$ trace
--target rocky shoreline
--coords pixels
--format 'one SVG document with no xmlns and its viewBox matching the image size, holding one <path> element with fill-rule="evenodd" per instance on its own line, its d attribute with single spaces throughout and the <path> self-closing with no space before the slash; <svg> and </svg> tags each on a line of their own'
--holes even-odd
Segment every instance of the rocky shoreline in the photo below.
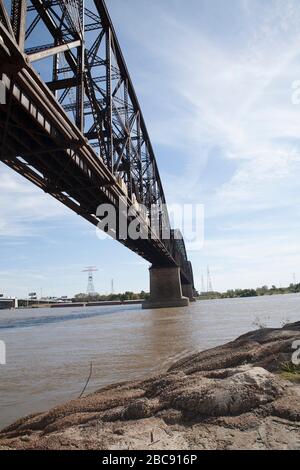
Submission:
<svg viewBox="0 0 300 470">
<path fill-rule="evenodd" d="M 0 432 L 0 449 L 103 449 L 107 450 L 124 449 L 192 449 L 300 449 L 300 375 L 297 369 L 290 368 L 293 342 L 300 339 L 300 322 L 277 329 L 263 329 L 249 333 L 228 344 L 190 356 L 176 363 L 165 373 L 147 380 L 124 383 L 107 387 L 87 396 L 69 402 L 44 413 L 35 414 L 22 419 Z"/>
</svg>

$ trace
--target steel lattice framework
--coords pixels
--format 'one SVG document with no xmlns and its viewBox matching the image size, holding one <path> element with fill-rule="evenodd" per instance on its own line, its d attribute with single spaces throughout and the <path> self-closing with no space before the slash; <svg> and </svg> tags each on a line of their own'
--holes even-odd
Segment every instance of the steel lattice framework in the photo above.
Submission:
<svg viewBox="0 0 300 470">
<path fill-rule="evenodd" d="M 0 125 L 1 147 L 0 160 L 97 226 L 96 209 L 100 203 L 111 202 L 117 207 L 120 197 L 129 205 L 143 205 L 148 211 L 140 216 L 147 229 L 151 232 L 150 210 L 153 205 L 157 207 L 159 232 L 152 240 L 120 241 L 155 265 L 180 265 L 183 282 L 194 283 L 191 265 L 187 258 L 184 241 L 176 239 L 172 230 L 170 240 L 164 239 L 162 227 L 170 227 L 168 212 L 163 209 L 166 201 L 152 146 L 136 94 L 111 20 L 103 0 L 90 1 L 88 9 L 82 0 L 14 0 L 5 3 L 0 0 L 0 75 L 6 87 L 8 99 L 5 106 L 0 106 Z M 43 58 L 47 61 L 47 79 L 43 79 L 36 71 Z"/>
</svg>

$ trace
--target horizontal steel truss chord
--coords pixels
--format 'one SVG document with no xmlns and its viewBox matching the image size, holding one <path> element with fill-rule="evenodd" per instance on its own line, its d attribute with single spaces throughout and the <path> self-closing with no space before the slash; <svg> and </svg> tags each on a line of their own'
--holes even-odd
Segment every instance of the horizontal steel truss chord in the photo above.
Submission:
<svg viewBox="0 0 300 470">
<path fill-rule="evenodd" d="M 15 135 L 17 129 L 21 132 L 22 123 L 12 120 L 7 128 L 1 122 L 0 129 L 6 130 L 10 137 L 5 144 L 7 155 L 6 163 L 24 171 L 34 172 L 34 165 L 39 167 L 50 192 L 54 195 L 54 189 L 67 190 L 76 198 L 85 198 L 87 191 L 96 202 L 98 183 L 85 181 L 86 177 L 93 174 L 92 168 L 98 159 L 98 169 L 106 167 L 108 182 L 102 181 L 102 188 L 106 187 L 107 197 L 114 198 L 119 194 L 123 195 L 128 203 L 143 204 L 150 214 L 151 205 L 156 205 L 158 212 L 166 201 L 155 157 L 144 119 L 114 28 L 103 0 L 94 0 L 94 8 L 84 9 L 83 0 L 32 0 L 26 11 L 26 0 L 12 0 L 11 21 L 4 7 L 0 9 L 0 22 L 13 40 L 5 43 L 9 53 L 17 55 L 21 63 L 34 65 L 43 59 L 53 60 L 52 77 L 47 79 L 47 86 L 56 102 L 56 112 L 60 114 L 62 123 L 70 129 L 71 113 L 80 135 L 80 145 L 73 152 L 81 166 L 76 167 L 77 181 L 71 182 L 69 171 L 74 163 L 71 158 L 67 161 L 65 152 L 56 141 L 56 122 L 49 112 L 47 119 L 51 128 L 48 151 L 41 150 L 46 138 L 38 125 L 35 129 L 24 129 L 23 148 Z M 128 246 L 152 262 L 175 263 L 181 267 L 182 275 L 191 278 L 191 268 L 187 266 L 188 262 L 183 240 L 180 244 L 175 240 L 163 240 L 161 231 L 157 240 L 142 248 L 128 242 Z M 32 35 L 37 27 L 44 27 L 48 37 L 53 37 L 45 44 L 33 44 Z M 32 155 L 26 139 L 38 142 Z M 166 211 L 163 215 L 163 224 L 170 229 L 169 215 Z M 85 213 L 90 210 L 89 204 L 82 199 Z M 89 160 L 84 163 L 88 153 L 93 156 L 94 164 Z M 23 149 L 19 155 L 13 155 L 18 146 Z M 24 92 L 33 97 L 30 85 Z M 19 51 L 15 51 L 14 40 L 18 43 Z M 15 161 L 22 156 L 27 162 Z M 61 165 L 62 154 L 66 161 Z M 13 59 L 6 69 L 12 67 Z M 66 145 L 71 150 L 71 141 Z M 49 168 L 50 157 L 52 162 Z M 41 163 L 42 156 L 45 161 Z"/>
</svg>

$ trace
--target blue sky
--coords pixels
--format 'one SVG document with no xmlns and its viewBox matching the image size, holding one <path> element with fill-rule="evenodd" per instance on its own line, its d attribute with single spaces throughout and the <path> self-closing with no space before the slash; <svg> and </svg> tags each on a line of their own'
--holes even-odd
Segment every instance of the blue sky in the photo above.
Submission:
<svg viewBox="0 0 300 470">
<path fill-rule="evenodd" d="M 292 103 L 293 83 L 300 78 L 300 3 L 296 0 L 151 0 L 106 0 L 142 107 L 155 151 L 168 203 L 201 203 L 205 205 L 205 246 L 189 245 L 189 256 L 193 264 L 196 286 L 201 289 L 201 276 L 209 264 L 214 288 L 220 290 L 244 287 L 254 287 L 265 284 L 288 285 L 293 279 L 293 272 L 300 281 L 299 221 L 300 167 L 300 106 Z M 148 264 L 113 240 L 98 240 L 94 228 L 1 164 L 0 169 L 0 291 L 19 296 L 42 289 L 45 295 L 71 295 L 86 289 L 86 274 L 81 272 L 85 266 L 96 265 L 100 270 L 95 276 L 96 289 L 102 293 L 109 292 L 112 277 L 117 291 L 148 289 Z"/>
</svg>

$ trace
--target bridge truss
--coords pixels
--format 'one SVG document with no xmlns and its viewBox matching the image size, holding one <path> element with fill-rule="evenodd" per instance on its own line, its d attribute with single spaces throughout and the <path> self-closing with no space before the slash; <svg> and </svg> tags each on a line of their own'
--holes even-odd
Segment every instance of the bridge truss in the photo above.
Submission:
<svg viewBox="0 0 300 470">
<path fill-rule="evenodd" d="M 183 239 L 177 240 L 172 230 L 170 239 L 164 238 L 163 228 L 170 227 L 169 215 L 165 208 L 166 201 L 152 146 L 136 94 L 111 20 L 104 0 L 84 1 L 80 0 L 15 0 L 4 2 L 0 0 L 0 75 L 7 91 L 7 100 L 5 105 L 0 106 L 0 160 L 28 179 L 95 225 L 99 223 L 97 208 L 101 203 L 111 203 L 117 208 L 121 199 L 127 207 L 134 204 L 138 212 L 142 204 L 147 211 L 140 213 L 140 220 L 149 232 L 153 231 L 150 209 L 157 206 L 158 221 L 155 232 L 148 240 L 122 240 L 117 233 L 115 238 L 156 266 L 180 266 L 182 282 L 193 284 L 192 267 L 187 257 Z"/>
</svg>

